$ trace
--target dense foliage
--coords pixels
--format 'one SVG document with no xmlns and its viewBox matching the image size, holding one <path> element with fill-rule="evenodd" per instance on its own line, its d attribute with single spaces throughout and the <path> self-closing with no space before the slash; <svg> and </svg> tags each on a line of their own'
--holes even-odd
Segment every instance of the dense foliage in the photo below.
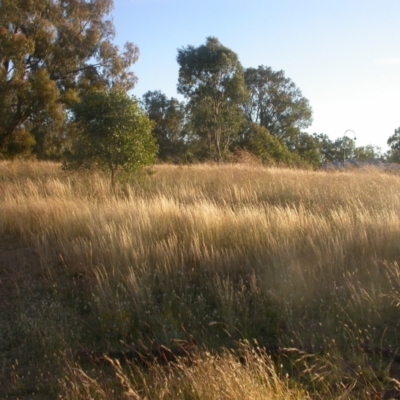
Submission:
<svg viewBox="0 0 400 400">
<path fill-rule="evenodd" d="M 143 97 L 142 103 L 145 111 L 148 113 L 149 118 L 155 122 L 154 135 L 157 141 L 159 148 L 158 158 L 162 161 L 176 162 L 181 160 L 185 153 L 186 146 L 185 105 L 174 98 L 168 99 L 167 96 L 159 91 L 148 91 Z"/>
<path fill-rule="evenodd" d="M 283 71 L 274 71 L 269 67 L 260 66 L 256 69 L 251 67 L 245 70 L 245 82 L 250 94 L 250 99 L 245 104 L 245 112 L 247 117 L 250 121 L 266 128 L 275 137 L 285 142 L 288 140 L 296 138 L 300 133 L 302 128 L 306 128 L 311 125 L 312 119 L 312 111 L 307 99 L 303 97 L 301 92 L 290 79 L 285 76 Z"/>
<path fill-rule="evenodd" d="M 74 108 L 75 137 L 63 166 L 70 169 L 90 168 L 94 166 L 110 172 L 111 186 L 114 186 L 115 176 L 120 169 L 126 172 L 137 171 L 154 161 L 157 149 L 154 138 L 152 134 L 153 124 L 148 117 L 140 108 L 137 101 L 131 98 L 123 92 L 116 90 L 109 92 L 104 91 L 92 92 L 85 96 Z"/>
<path fill-rule="evenodd" d="M 246 101 L 247 93 L 244 81 L 244 72 L 236 53 L 222 45 L 216 38 L 208 37 L 205 45 L 196 48 L 192 46 L 178 50 L 177 60 L 180 67 L 179 71 L 178 92 L 188 99 L 188 108 L 190 116 L 190 120 L 196 135 L 207 146 L 209 158 L 221 161 L 226 155 L 232 143 L 238 135 L 245 118 L 241 110 L 241 105 Z"/>
<path fill-rule="evenodd" d="M 126 43 L 123 53 L 113 42 L 115 34 L 112 22 L 106 19 L 113 6 L 113 0 L 93 0 L 89 2 L 84 0 L 1 0 L 0 5 L 0 152 L 5 156 L 12 156 L 33 151 L 40 157 L 55 155 L 60 151 L 69 109 L 81 96 L 92 90 L 116 87 L 125 90 L 133 89 L 137 77 L 128 69 L 138 59 L 139 49 L 132 43 Z"/>
<path fill-rule="evenodd" d="M 388 156 L 389 161 L 393 162 L 400 163 L 400 127 L 396 129 L 393 135 L 389 137 L 387 143 L 390 147 L 390 150 Z"/>
</svg>

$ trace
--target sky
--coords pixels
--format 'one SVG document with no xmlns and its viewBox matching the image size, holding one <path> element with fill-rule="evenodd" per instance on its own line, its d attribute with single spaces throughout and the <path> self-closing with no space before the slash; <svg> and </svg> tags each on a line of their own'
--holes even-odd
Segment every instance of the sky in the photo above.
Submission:
<svg viewBox="0 0 400 400">
<path fill-rule="evenodd" d="M 176 60 L 178 49 L 205 44 L 207 36 L 217 37 L 221 43 L 235 52 L 244 68 L 262 65 L 285 71 L 285 76 L 292 80 L 308 100 L 313 110 L 313 123 L 305 132 L 327 134 L 332 140 L 347 135 L 356 139 L 356 146 L 375 145 L 387 151 L 386 141 L 400 125 L 400 0 L 114 0 L 113 20 L 117 35 L 114 43 L 122 47 L 126 41 L 134 42 L 140 49 L 140 58 L 132 68 L 138 78 L 138 82 L 132 94 L 140 98 L 148 91 L 160 90 L 169 97 L 181 98 L 176 91 L 179 67 Z"/>
</svg>

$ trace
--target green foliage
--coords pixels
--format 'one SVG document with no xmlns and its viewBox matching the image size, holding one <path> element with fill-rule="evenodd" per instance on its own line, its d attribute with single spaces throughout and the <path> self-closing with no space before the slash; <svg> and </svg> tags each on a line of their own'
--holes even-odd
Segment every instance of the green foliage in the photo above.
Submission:
<svg viewBox="0 0 400 400">
<path fill-rule="evenodd" d="M 396 163 L 400 163 L 400 127 L 398 128 L 397 128 L 392 136 L 390 136 L 387 142 L 390 148 L 390 150 L 388 154 L 388 161 Z"/>
<path fill-rule="evenodd" d="M 390 147 L 392 150 L 396 150 L 396 151 L 400 150 L 400 127 L 398 128 L 397 128 L 392 136 L 390 136 L 387 142 L 387 143 Z"/>
<path fill-rule="evenodd" d="M 362 156 L 363 150 L 361 147 L 357 154 L 356 151 L 356 147 L 355 140 L 345 136 L 338 138 L 333 142 L 327 135 L 323 134 L 314 134 L 313 136 L 314 140 L 318 143 L 319 150 L 321 154 L 321 163 L 338 162 L 344 162 L 350 160 L 356 159 L 356 154 L 360 156 L 360 161 L 364 161 Z"/>
<path fill-rule="evenodd" d="M 391 163 L 396 163 L 400 164 L 400 151 L 394 150 L 395 151 L 391 150 L 387 152 L 386 156 L 386 160 Z"/>
<path fill-rule="evenodd" d="M 358 161 L 367 161 L 379 158 L 381 155 L 381 149 L 378 147 L 372 145 L 368 145 L 366 146 L 361 146 L 354 149 L 354 159 Z"/>
<path fill-rule="evenodd" d="M 367 161 L 379 158 L 381 157 L 381 149 L 375 146 L 369 145 L 356 147 L 355 139 L 350 138 L 346 136 L 337 139 L 333 141 L 325 134 L 314 134 L 312 138 L 316 145 L 316 149 L 320 155 L 321 163 L 339 162 L 343 162 L 351 160 L 360 161 Z"/>
<path fill-rule="evenodd" d="M 245 144 L 249 151 L 261 159 L 264 164 L 274 164 L 276 163 L 289 164 L 291 159 L 291 154 L 287 147 L 275 137 L 271 135 L 266 128 L 254 123 L 249 123 L 245 131 L 245 135 L 246 139 Z"/>
<path fill-rule="evenodd" d="M 355 140 L 352 139 L 346 136 L 343 136 L 343 137 L 336 139 L 334 143 L 336 161 L 342 161 L 344 162 L 348 160 L 352 160 L 354 156 L 354 151 L 356 147 L 355 144 Z"/>
<path fill-rule="evenodd" d="M 256 123 L 266 128 L 270 134 L 283 141 L 292 140 L 300 133 L 301 129 L 306 128 L 312 124 L 312 110 L 307 99 L 303 97 L 301 92 L 289 78 L 286 78 L 283 71 L 273 71 L 270 67 L 260 66 L 256 69 L 251 67 L 245 70 L 245 82 L 250 95 L 248 102 L 246 102 L 244 107 L 245 113 L 249 121 Z"/>
<path fill-rule="evenodd" d="M 318 143 L 318 147 L 321 155 L 321 160 L 322 164 L 330 162 L 337 161 L 338 153 L 334 144 L 330 138 L 325 134 L 318 134 L 314 133 L 313 136 L 314 140 Z"/>
<path fill-rule="evenodd" d="M 126 43 L 124 52 L 120 53 L 118 47 L 112 44 L 115 34 L 111 21 L 105 19 L 113 5 L 113 0 L 67 0 L 63 1 L 45 0 L 2 0 L 0 4 L 0 152 L 7 155 L 10 143 L 14 150 L 15 132 L 23 129 L 32 133 L 39 146 L 39 152 L 46 153 L 39 145 L 46 142 L 45 136 L 58 131 L 61 138 L 68 108 L 78 101 L 80 96 L 94 89 L 116 87 L 130 90 L 137 80 L 129 68 L 138 58 L 138 49 L 131 43 Z"/>
<path fill-rule="evenodd" d="M 291 143 L 290 149 L 286 144 L 279 140 L 274 136 L 270 134 L 266 128 L 258 124 L 249 122 L 246 126 L 242 134 L 242 139 L 240 146 L 244 148 L 260 159 L 264 165 L 284 165 L 292 167 L 298 167 L 307 168 L 311 167 L 315 168 L 320 166 L 320 154 L 316 143 L 313 138 L 303 132 L 297 139 L 296 143 Z"/>
<path fill-rule="evenodd" d="M 25 128 L 21 128 L 14 131 L 7 145 L 3 154 L 0 153 L 0 158 L 3 157 L 7 159 L 24 158 L 29 158 L 32 154 L 34 147 L 35 149 L 36 143 L 35 139 Z"/>
<path fill-rule="evenodd" d="M 319 148 L 319 144 L 314 137 L 306 133 L 302 132 L 296 137 L 295 144 L 295 152 L 306 162 L 315 168 L 320 167 L 321 163 L 321 153 Z"/>
<path fill-rule="evenodd" d="M 89 93 L 74 108 L 74 120 L 76 128 L 75 137 L 64 165 L 68 169 L 75 169 L 96 167 L 110 172 L 112 186 L 114 186 L 116 173 L 120 170 L 130 173 L 141 169 L 145 166 L 154 162 L 157 148 L 152 132 L 153 124 L 139 106 L 137 101 L 131 98 L 122 91 L 114 90 L 109 92 L 103 91 Z"/>
<path fill-rule="evenodd" d="M 149 91 L 144 94 L 142 103 L 151 120 L 155 122 L 154 134 L 157 140 L 159 151 L 158 156 L 161 161 L 179 161 L 186 150 L 185 137 L 186 133 L 185 126 L 185 105 L 174 98 L 168 99 L 165 95 L 159 91 Z"/>
<path fill-rule="evenodd" d="M 178 92 L 190 100 L 188 104 L 191 125 L 195 136 L 205 143 L 208 149 L 208 157 L 221 161 L 229 151 L 229 147 L 238 135 L 244 120 L 241 106 L 247 97 L 247 92 L 245 87 L 243 69 L 235 52 L 224 46 L 216 38 L 208 37 L 205 45 L 196 48 L 192 46 L 178 50 L 177 60 L 180 67 L 179 71 Z"/>
</svg>

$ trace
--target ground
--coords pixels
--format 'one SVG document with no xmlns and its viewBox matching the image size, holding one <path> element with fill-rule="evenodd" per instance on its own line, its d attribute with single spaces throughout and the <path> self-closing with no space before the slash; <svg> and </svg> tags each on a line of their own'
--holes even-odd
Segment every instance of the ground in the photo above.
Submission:
<svg viewBox="0 0 400 400">
<path fill-rule="evenodd" d="M 46 289 L 46 278 L 43 273 L 39 254 L 17 237 L 1 237 L 0 242 L 0 321 L 10 321 L 15 317 L 14 313 L 19 310 L 22 296 L 29 295 L 29 291 L 32 286 L 36 288 L 41 285 Z M 19 349 L 9 345 L 10 341 L 6 341 L 7 329 L 0 328 L 0 349 L 1 357 L 0 398 L 6 392 L 8 399 L 26 400 L 31 399 L 47 400 L 52 398 L 52 392 L 46 389 L 57 386 L 56 377 L 46 374 L 41 375 L 43 380 L 42 384 L 38 386 L 37 377 L 32 376 L 30 372 L 31 366 L 27 365 L 23 366 L 19 365 L 17 369 L 14 369 L 15 361 L 19 354 Z M 396 390 L 388 390 L 371 394 L 372 399 L 400 399 L 400 393 Z M 400 362 L 393 362 L 390 371 L 390 377 L 400 381 Z M 43 390 L 39 387 L 46 388 Z"/>
</svg>

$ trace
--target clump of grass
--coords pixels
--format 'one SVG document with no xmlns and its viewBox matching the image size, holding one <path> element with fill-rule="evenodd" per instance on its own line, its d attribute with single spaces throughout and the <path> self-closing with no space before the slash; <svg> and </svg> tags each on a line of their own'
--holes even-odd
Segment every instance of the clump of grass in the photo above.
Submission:
<svg viewBox="0 0 400 400">
<path fill-rule="evenodd" d="M 304 389 L 297 387 L 292 387 L 288 375 L 280 376 L 270 357 L 263 350 L 251 348 L 248 344 L 242 344 L 238 351 L 226 350 L 218 355 L 207 352 L 200 352 L 191 359 L 189 365 L 187 360 L 182 359 L 167 367 L 153 365 L 145 372 L 134 365 L 123 366 L 115 360 L 107 359 L 110 365 L 108 376 L 115 375 L 114 379 L 105 380 L 96 379 L 92 377 L 80 367 L 66 366 L 66 377 L 62 380 L 63 398 L 70 399 L 85 399 L 89 398 L 116 399 L 124 398 L 137 399 L 187 399 L 224 399 L 228 400 L 241 399 L 304 399 L 308 398 Z"/>
</svg>

